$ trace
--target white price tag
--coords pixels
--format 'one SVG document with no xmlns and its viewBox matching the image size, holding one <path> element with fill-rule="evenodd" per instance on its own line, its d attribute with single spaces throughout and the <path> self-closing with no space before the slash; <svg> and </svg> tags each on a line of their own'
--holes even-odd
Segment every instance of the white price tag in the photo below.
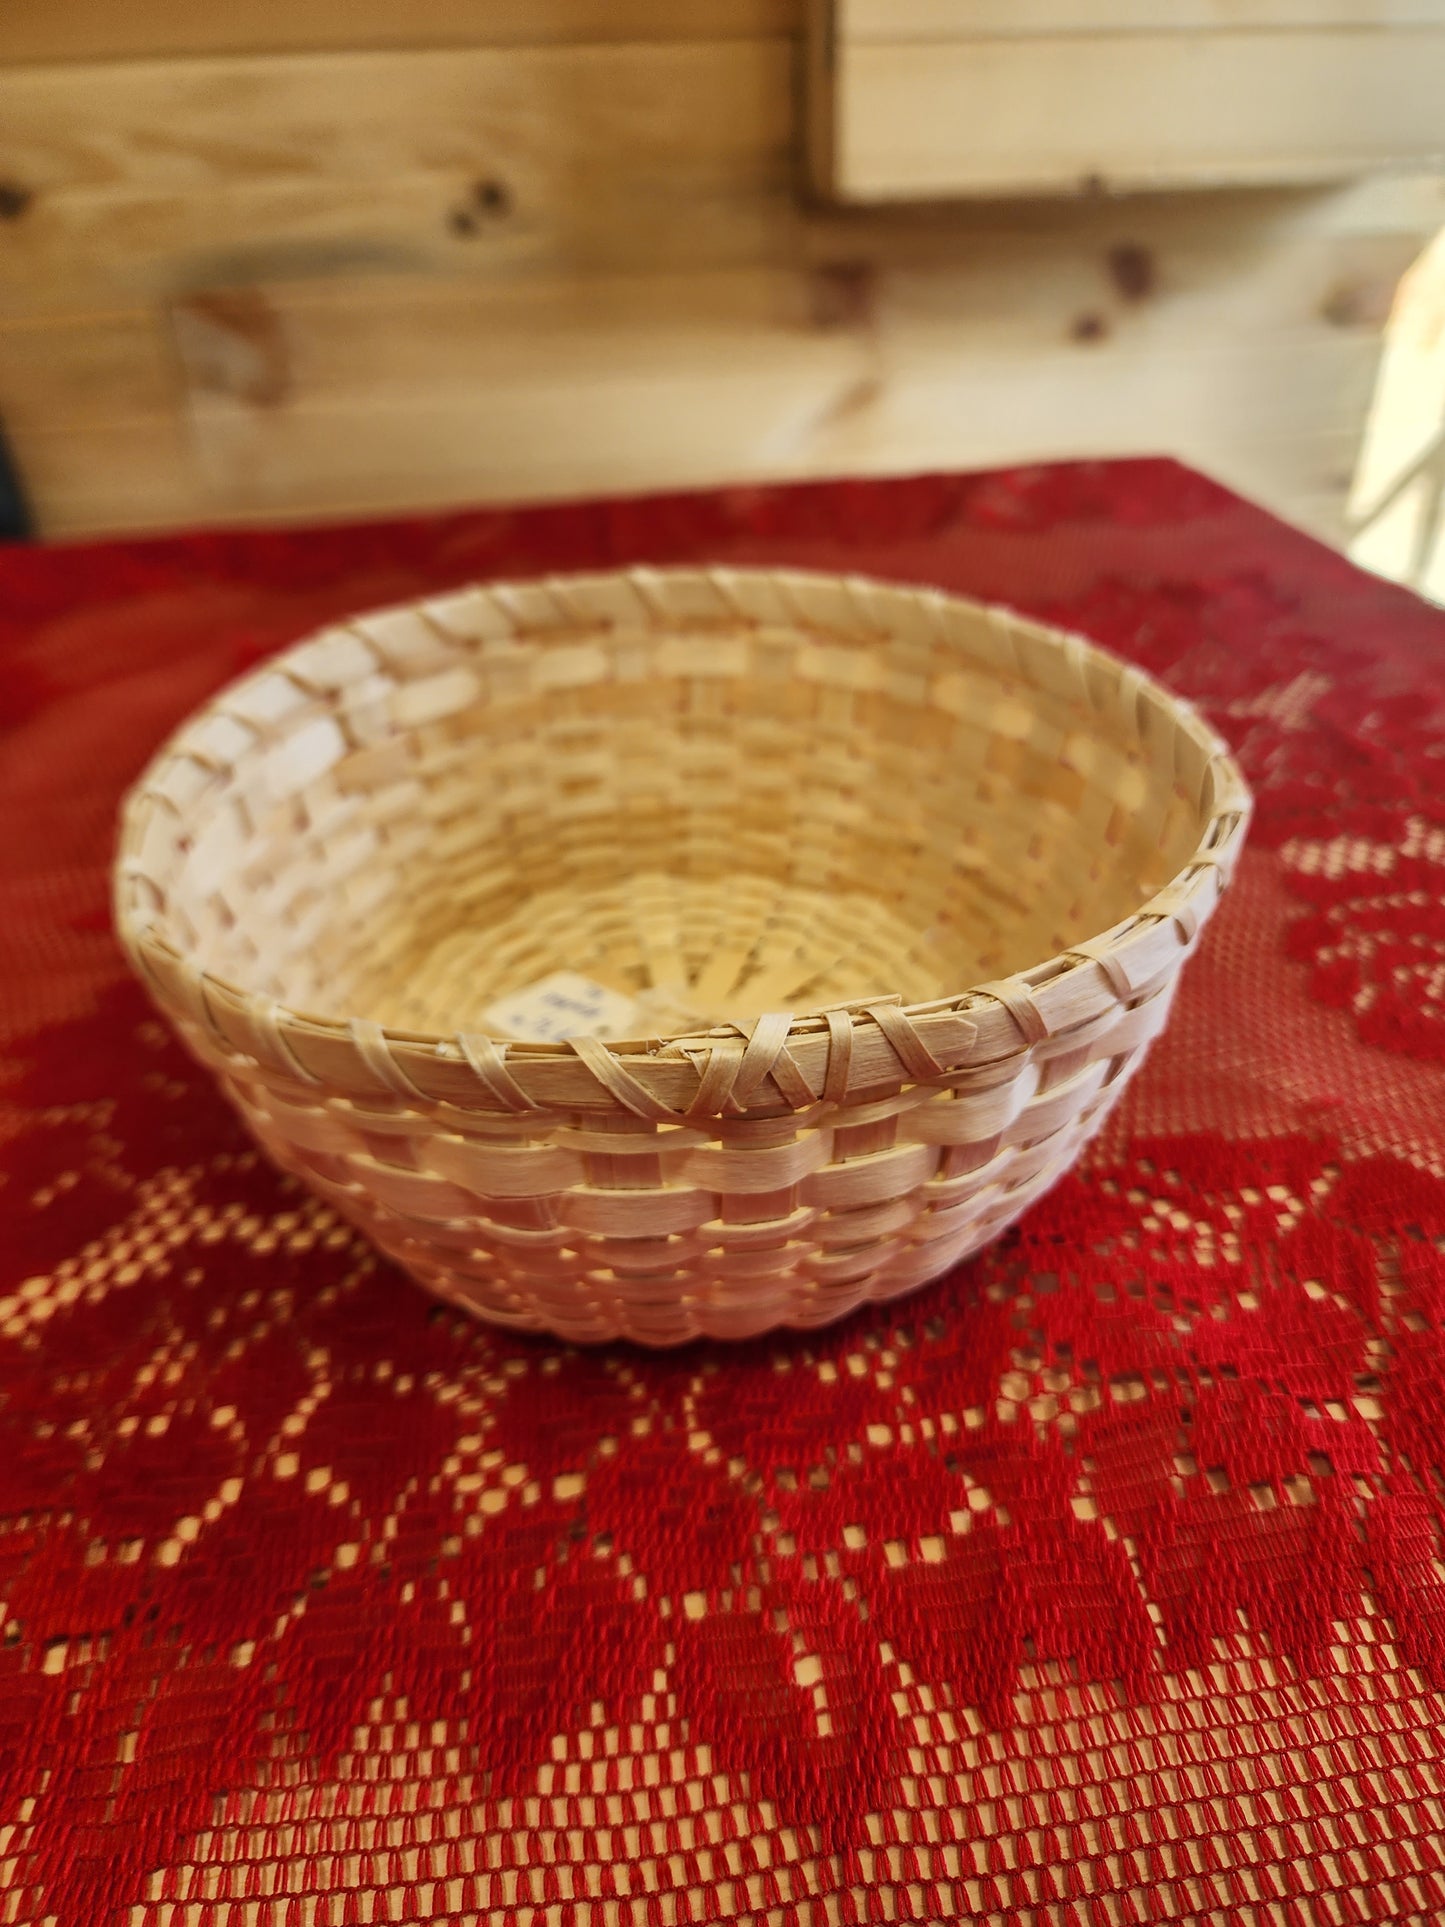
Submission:
<svg viewBox="0 0 1445 1927">
<path fill-rule="evenodd" d="M 483 1014 L 487 1026 L 522 1041 L 555 1042 L 582 1034 L 613 1039 L 635 1034 L 638 1016 L 634 1000 L 573 971 L 557 971 L 492 1003 Z"/>
</svg>

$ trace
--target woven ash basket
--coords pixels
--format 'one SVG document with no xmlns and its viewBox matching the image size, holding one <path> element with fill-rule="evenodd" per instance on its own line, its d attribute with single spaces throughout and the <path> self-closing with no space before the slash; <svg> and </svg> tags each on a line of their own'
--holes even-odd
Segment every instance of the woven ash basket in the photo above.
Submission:
<svg viewBox="0 0 1445 1927">
<path fill-rule="evenodd" d="M 652 1345 L 824 1324 L 861 1303 L 912 1290 L 995 1237 L 1072 1164 L 1164 1024 L 1181 967 L 1227 883 L 1248 826 L 1249 793 L 1222 743 L 1184 703 L 1085 641 L 972 602 L 853 579 L 715 570 L 590 576 L 473 590 L 367 616 L 307 640 L 224 692 L 165 746 L 126 802 L 116 884 L 118 928 L 136 968 L 266 1147 L 434 1293 L 491 1321 L 588 1342 L 624 1336 Z M 585 979 L 650 1034 L 637 1041 L 508 1037 L 495 1013 L 560 970 Z"/>
</svg>

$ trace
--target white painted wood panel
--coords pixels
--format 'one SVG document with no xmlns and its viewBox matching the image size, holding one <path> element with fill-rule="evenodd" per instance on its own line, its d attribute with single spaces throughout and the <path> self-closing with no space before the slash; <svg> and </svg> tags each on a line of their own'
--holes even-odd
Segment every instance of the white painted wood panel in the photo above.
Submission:
<svg viewBox="0 0 1445 1927">
<path fill-rule="evenodd" d="M 841 43 L 963 40 L 981 36 L 1082 35 L 1123 31 L 1174 32 L 1234 32 L 1283 29 L 1382 28 L 1411 25 L 1445 25 L 1445 0 L 837 0 L 837 31 Z"/>
<path fill-rule="evenodd" d="M 847 44 L 837 49 L 833 125 L 834 187 L 844 199 L 872 201 L 986 194 L 1071 192 L 1086 186 L 1125 189 L 1344 179 L 1388 164 L 1439 164 L 1445 157 L 1445 26 L 1401 28 L 1391 31 L 1173 33 Z"/>
</svg>

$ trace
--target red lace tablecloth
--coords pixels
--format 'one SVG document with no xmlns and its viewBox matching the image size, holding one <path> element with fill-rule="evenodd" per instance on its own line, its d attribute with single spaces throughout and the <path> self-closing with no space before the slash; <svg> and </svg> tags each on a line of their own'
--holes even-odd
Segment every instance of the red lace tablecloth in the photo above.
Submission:
<svg viewBox="0 0 1445 1927">
<path fill-rule="evenodd" d="M 3 1135 L 0 1337 L 0 1921 L 76 1927 L 328 1927 L 375 1922 L 998 1921 L 1335 1923 L 1445 1915 L 1445 780 L 1445 620 L 1186 471 L 1150 461 L 451 517 L 363 527 L 0 554 L 0 1131 Z M 575 1352 L 494 1334 L 434 1305 L 264 1162 L 126 977 L 108 929 L 106 871 L 116 799 L 165 729 L 226 678 L 334 613 L 498 573 L 707 557 L 860 569 L 982 593 L 1088 632 L 1191 694 L 1239 749 L 1260 803 L 1240 878 L 1187 976 L 1171 1028 L 1085 1165 L 995 1249 L 916 1297 L 822 1335 L 664 1356 Z"/>
</svg>

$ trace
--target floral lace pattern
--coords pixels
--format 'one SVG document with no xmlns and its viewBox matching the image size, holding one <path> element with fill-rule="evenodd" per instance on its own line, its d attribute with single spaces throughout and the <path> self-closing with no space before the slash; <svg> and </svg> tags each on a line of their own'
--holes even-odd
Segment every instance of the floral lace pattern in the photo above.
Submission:
<svg viewBox="0 0 1445 1927">
<path fill-rule="evenodd" d="M 0 1032 L 0 1835 L 8 1920 L 253 1927 L 431 1920 L 768 1921 L 1430 1918 L 1445 1899 L 1445 1832 L 1430 1764 L 1445 1743 L 1445 918 L 1435 616 L 1169 463 L 1128 463 L 464 517 L 313 534 L 218 536 L 2 556 L 0 810 L 35 827 L 0 855 L 0 969 L 16 990 Z M 431 1303 L 262 1158 L 121 969 L 104 918 L 109 828 L 118 792 L 164 728 L 234 670 L 335 611 L 477 574 L 696 555 L 848 566 L 973 588 L 1083 628 L 1191 694 L 1238 746 L 1260 797 L 1257 837 L 1166 1037 L 1089 1158 L 997 1246 L 919 1295 L 821 1334 L 658 1357 L 511 1340 Z M 1230 1002 L 1266 999 L 1307 1047 L 1285 1064 L 1231 1054 Z M 1361 1130 L 1358 1092 L 1409 1090 Z"/>
</svg>

